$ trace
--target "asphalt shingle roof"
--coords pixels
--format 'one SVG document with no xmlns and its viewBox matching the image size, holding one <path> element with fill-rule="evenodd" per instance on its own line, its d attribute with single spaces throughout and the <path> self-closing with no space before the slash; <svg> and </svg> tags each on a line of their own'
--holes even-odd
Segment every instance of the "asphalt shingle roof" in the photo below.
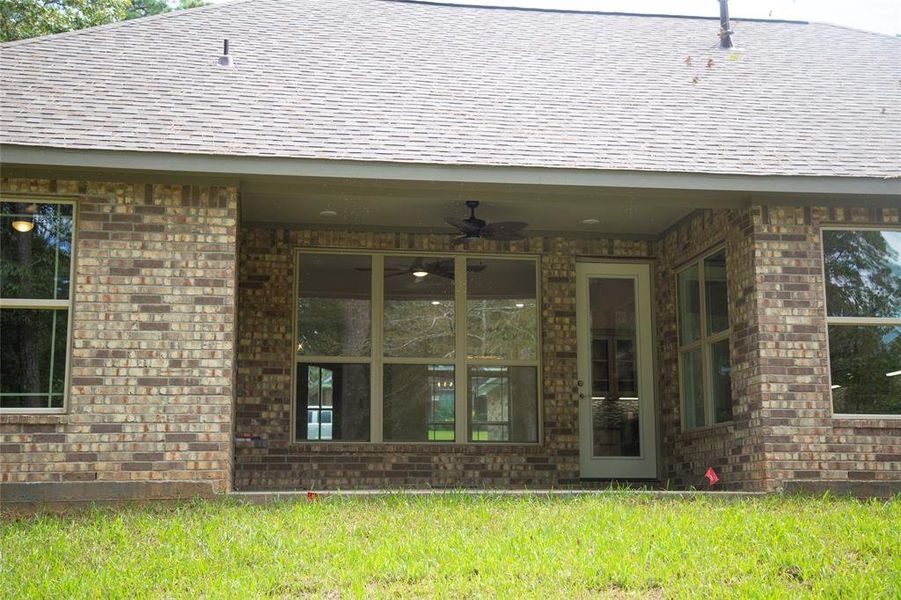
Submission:
<svg viewBox="0 0 901 600">
<path fill-rule="evenodd" d="M 705 19 L 497 9 L 367 0 L 245 0 L 234 3 L 3 45 L 0 142 L 64 148 L 481 165 L 504 165 L 706 173 L 888 177 L 901 176 L 901 40 L 824 24 L 736 21 L 736 53 L 717 49 L 718 21 Z M 224 37 L 229 39 L 235 66 L 230 70 L 216 65 Z"/>
</svg>

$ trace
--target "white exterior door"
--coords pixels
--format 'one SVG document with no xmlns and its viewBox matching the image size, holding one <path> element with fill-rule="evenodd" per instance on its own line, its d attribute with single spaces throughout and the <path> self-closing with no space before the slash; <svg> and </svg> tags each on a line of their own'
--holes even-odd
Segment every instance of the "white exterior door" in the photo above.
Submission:
<svg viewBox="0 0 901 600">
<path fill-rule="evenodd" d="M 657 468 L 651 306 L 650 265 L 629 263 L 578 263 L 577 268 L 577 319 L 579 379 L 580 459 L 581 477 L 586 478 L 657 478 Z"/>
</svg>

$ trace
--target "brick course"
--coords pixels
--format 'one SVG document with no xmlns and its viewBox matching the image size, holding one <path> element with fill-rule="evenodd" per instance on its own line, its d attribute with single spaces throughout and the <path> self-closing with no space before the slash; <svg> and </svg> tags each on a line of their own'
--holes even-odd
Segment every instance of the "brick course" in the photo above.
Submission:
<svg viewBox="0 0 901 600">
<path fill-rule="evenodd" d="M 6 484 L 26 482 L 202 482 L 212 491 L 225 491 L 230 485 L 236 266 L 237 189 L 228 187 L 3 178 L 1 188 L 5 199 L 24 193 L 39 201 L 41 197 L 68 196 L 76 201 L 77 222 L 69 397 L 65 415 L 0 415 L 0 480 Z"/>
</svg>

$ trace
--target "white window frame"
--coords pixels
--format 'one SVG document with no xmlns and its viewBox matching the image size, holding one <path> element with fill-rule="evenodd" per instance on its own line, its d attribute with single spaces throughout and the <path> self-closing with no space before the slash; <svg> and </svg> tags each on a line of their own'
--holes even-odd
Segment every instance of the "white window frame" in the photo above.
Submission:
<svg viewBox="0 0 901 600">
<path fill-rule="evenodd" d="M 76 271 L 77 225 L 78 203 L 75 197 L 48 197 L 36 195 L 3 194 L 0 198 L 0 202 L 7 202 L 37 204 L 64 204 L 72 206 L 72 226 L 69 281 L 69 296 L 67 300 L 44 299 L 30 299 L 0 298 L 0 309 L 67 310 L 67 334 L 65 358 L 66 362 L 63 391 L 63 402 L 61 407 L 0 408 L 1 415 L 27 414 L 64 414 L 68 412 L 70 391 L 73 336 L 74 297 L 76 289 L 75 275 Z M 51 353 L 51 361 L 54 360 Z"/>
<path fill-rule="evenodd" d="M 834 407 L 834 397 L 832 385 L 831 352 L 830 348 L 829 325 L 864 326 L 901 326 L 901 318 L 867 317 L 838 317 L 830 316 L 827 304 L 827 287 L 825 263 L 824 231 L 848 231 L 869 230 L 897 232 L 901 233 L 901 228 L 887 224 L 852 224 L 826 225 L 820 227 L 820 253 L 822 268 L 822 285 L 824 317 L 826 321 L 827 357 L 827 371 L 828 375 L 830 408 L 833 418 L 842 419 L 864 419 L 901 420 L 901 415 L 897 414 L 865 413 L 836 413 Z"/>
<path fill-rule="evenodd" d="M 542 332 L 541 267 L 540 256 L 533 254 L 500 254 L 405 250 L 370 251 L 363 249 L 307 248 L 295 248 L 293 266 L 292 333 L 292 385 L 290 419 L 292 444 L 344 444 L 359 445 L 388 444 L 440 446 L 444 444 L 460 445 L 471 444 L 490 446 L 539 446 L 543 439 Z M 303 254 L 353 255 L 370 257 L 372 261 L 371 282 L 371 313 L 370 356 L 342 357 L 306 355 L 297 351 L 298 318 L 296 302 L 300 292 L 299 270 L 300 260 Z M 387 357 L 383 355 L 384 305 L 384 259 L 388 257 L 427 257 L 454 259 L 454 320 L 456 335 L 453 359 L 413 357 Z M 467 357 L 467 274 L 466 263 L 469 259 L 488 260 L 532 261 L 535 269 L 537 346 L 535 360 L 471 359 Z M 309 440 L 298 438 L 296 414 L 298 366 L 305 363 L 329 363 L 370 364 L 370 441 L 340 440 Z M 383 433 L 383 377 L 385 364 L 453 365 L 455 394 L 454 411 L 455 441 L 385 441 Z M 467 378 L 469 366 L 494 366 L 523 366 L 534 367 L 536 372 L 536 396 L 537 440 L 533 442 L 501 441 L 469 441 L 468 386 Z"/>
<path fill-rule="evenodd" d="M 693 258 L 676 269 L 673 276 L 675 295 L 676 329 L 678 382 L 680 404 L 680 419 L 682 432 L 699 431 L 734 423 L 734 394 L 732 398 L 733 408 L 732 419 L 720 422 L 715 422 L 715 409 L 713 399 L 713 364 L 712 349 L 714 345 L 725 340 L 730 340 L 730 367 L 732 363 L 731 343 L 732 325 L 731 309 L 729 315 L 729 325 L 725 330 L 712 334 L 707 334 L 707 312 L 705 287 L 706 277 L 704 264 L 707 258 L 721 252 L 726 252 L 725 244 L 720 244 Z M 699 286 L 700 336 L 688 344 L 681 344 L 681 315 L 679 299 L 679 274 L 697 265 L 698 267 Z M 705 422 L 702 426 L 688 427 L 686 423 L 686 408 L 683 383 L 683 354 L 701 349 L 703 399 Z M 727 270 L 727 285 L 729 275 Z"/>
</svg>

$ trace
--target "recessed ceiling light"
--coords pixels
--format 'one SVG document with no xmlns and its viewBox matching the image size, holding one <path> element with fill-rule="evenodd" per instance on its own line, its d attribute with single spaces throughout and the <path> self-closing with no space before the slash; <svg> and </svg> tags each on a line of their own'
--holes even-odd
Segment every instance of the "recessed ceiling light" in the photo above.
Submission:
<svg viewBox="0 0 901 600">
<path fill-rule="evenodd" d="M 413 276 L 417 278 L 421 278 L 425 277 L 429 274 L 427 270 L 419 269 L 412 272 Z"/>
<path fill-rule="evenodd" d="M 321 210 L 319 214 L 324 217 L 333 217 L 337 216 L 337 212 L 333 210 Z"/>
<path fill-rule="evenodd" d="M 600 220 L 595 218 L 590 218 L 582 220 L 582 224 L 587 225 L 598 225 L 600 222 Z"/>
<path fill-rule="evenodd" d="M 431 303 L 432 305 L 437 306 L 441 304 L 441 302 L 436 300 L 433 300 Z"/>
</svg>

